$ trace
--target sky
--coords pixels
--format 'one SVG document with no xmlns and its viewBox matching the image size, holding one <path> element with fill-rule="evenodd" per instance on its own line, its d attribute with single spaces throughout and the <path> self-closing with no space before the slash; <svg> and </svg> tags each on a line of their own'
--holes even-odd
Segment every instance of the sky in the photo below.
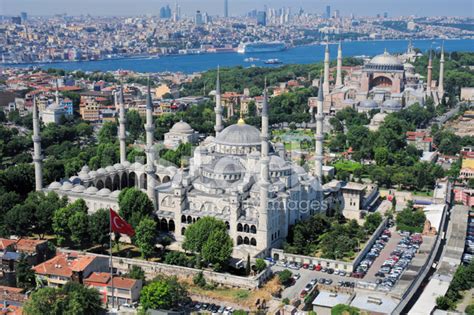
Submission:
<svg viewBox="0 0 474 315">
<path fill-rule="evenodd" d="M 261 9 L 266 5 L 273 8 L 286 7 L 291 7 L 294 12 L 301 7 L 307 12 L 322 13 L 325 9 L 326 5 L 330 5 L 333 10 L 339 9 L 342 15 L 353 13 L 357 16 L 373 16 L 379 13 L 388 12 L 389 16 L 411 15 L 428 16 L 448 15 L 453 16 L 469 16 L 474 18 L 474 0 L 469 0 L 229 0 L 229 15 L 242 15 L 253 9 Z M 161 6 L 168 4 L 173 8 L 176 1 L 181 7 L 182 13 L 191 17 L 197 9 L 212 15 L 223 15 L 224 0 L 97 0 L 0 0 L 0 15 L 17 15 L 24 11 L 31 15 L 51 15 L 59 13 L 66 13 L 70 15 L 79 15 L 83 14 L 117 16 L 127 16 L 147 14 L 158 15 Z"/>
</svg>

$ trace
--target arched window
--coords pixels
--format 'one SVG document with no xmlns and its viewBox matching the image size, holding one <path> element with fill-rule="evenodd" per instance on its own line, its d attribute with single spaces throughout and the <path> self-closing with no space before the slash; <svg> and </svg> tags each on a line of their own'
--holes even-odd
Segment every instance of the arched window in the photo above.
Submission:
<svg viewBox="0 0 474 315">
<path fill-rule="evenodd" d="M 257 244 L 256 239 L 255 238 L 251 238 L 250 244 L 253 246 L 256 246 Z"/>
<path fill-rule="evenodd" d="M 193 217 L 189 216 L 187 218 L 187 223 L 190 224 L 192 223 L 192 218 Z"/>
<path fill-rule="evenodd" d="M 225 223 L 227 230 L 230 230 L 230 225 L 228 221 L 225 221 Z"/>
<path fill-rule="evenodd" d="M 249 228 L 248 224 L 245 224 L 244 227 L 244 231 L 245 233 L 249 233 Z"/>
<path fill-rule="evenodd" d="M 237 245 L 241 245 L 243 242 L 243 240 L 241 236 L 238 236 L 237 239 Z"/>
<path fill-rule="evenodd" d="M 97 181 L 96 187 L 99 191 L 100 190 L 104 188 L 104 184 L 102 180 L 98 180 L 100 181 Z"/>
<path fill-rule="evenodd" d="M 244 231 L 243 230 L 243 227 L 241 223 L 238 223 L 237 227 L 237 231 L 240 232 Z"/>
<path fill-rule="evenodd" d="M 168 231 L 168 225 L 167 220 L 163 218 L 162 220 L 161 218 L 160 225 L 160 229 L 163 231 Z"/>
<path fill-rule="evenodd" d="M 249 239 L 250 238 L 246 237 L 244 239 L 244 244 L 248 245 L 249 243 Z"/>
<path fill-rule="evenodd" d="M 109 189 L 111 191 L 113 191 L 113 182 L 111 177 L 107 177 L 105 183 L 105 187 Z"/>
<path fill-rule="evenodd" d="M 257 232 L 256 226 L 255 225 L 251 225 L 250 230 L 252 234 L 256 234 Z"/>
<path fill-rule="evenodd" d="M 181 223 L 186 223 L 186 217 L 187 216 L 183 215 L 181 217 Z"/>
<path fill-rule="evenodd" d="M 184 237 L 186 229 L 186 228 L 183 227 L 181 230 L 181 235 L 183 235 Z"/>
<path fill-rule="evenodd" d="M 174 232 L 175 230 L 175 225 L 174 220 L 169 220 L 168 225 L 168 229 L 170 232 Z"/>
</svg>

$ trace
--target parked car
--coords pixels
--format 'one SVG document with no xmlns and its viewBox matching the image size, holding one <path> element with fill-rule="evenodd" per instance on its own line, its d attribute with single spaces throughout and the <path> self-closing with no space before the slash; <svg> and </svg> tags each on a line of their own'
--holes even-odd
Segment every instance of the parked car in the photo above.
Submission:
<svg viewBox="0 0 474 315">
<path fill-rule="evenodd" d="M 316 271 L 321 271 L 322 267 L 321 265 L 316 265 L 315 268 Z"/>
</svg>

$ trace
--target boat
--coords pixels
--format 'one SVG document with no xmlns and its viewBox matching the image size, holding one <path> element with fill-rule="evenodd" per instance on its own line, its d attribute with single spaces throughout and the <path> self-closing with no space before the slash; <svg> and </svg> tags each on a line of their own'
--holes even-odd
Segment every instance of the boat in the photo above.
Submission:
<svg viewBox="0 0 474 315">
<path fill-rule="evenodd" d="M 264 62 L 266 64 L 282 64 L 283 62 L 278 59 L 269 59 Z"/>
<path fill-rule="evenodd" d="M 264 42 L 260 41 L 260 42 L 245 43 L 241 43 L 238 48 L 237 51 L 239 53 L 255 53 L 270 52 L 274 52 L 281 51 L 286 49 L 286 47 L 285 43 L 277 41 L 271 42 Z"/>
<path fill-rule="evenodd" d="M 247 62 L 252 62 L 257 61 L 260 59 L 258 58 L 248 57 L 250 58 L 245 58 L 244 61 Z"/>
</svg>

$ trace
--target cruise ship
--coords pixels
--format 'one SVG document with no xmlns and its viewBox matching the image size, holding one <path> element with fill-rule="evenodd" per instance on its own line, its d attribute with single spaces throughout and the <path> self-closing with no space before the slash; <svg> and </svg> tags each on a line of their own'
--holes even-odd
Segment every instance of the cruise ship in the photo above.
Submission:
<svg viewBox="0 0 474 315">
<path fill-rule="evenodd" d="M 286 47 L 284 43 L 282 42 L 255 42 L 251 43 L 241 43 L 238 48 L 237 52 L 240 53 L 250 53 L 271 52 L 275 52 L 284 50 Z"/>
</svg>

